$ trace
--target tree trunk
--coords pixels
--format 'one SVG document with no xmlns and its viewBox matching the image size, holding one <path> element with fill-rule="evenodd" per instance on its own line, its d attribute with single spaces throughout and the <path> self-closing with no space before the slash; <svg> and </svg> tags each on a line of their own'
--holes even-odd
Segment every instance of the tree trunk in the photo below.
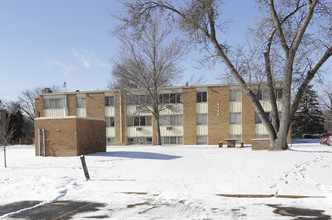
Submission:
<svg viewBox="0 0 332 220">
<path fill-rule="evenodd" d="M 159 118 L 156 123 L 157 123 L 157 145 L 162 145 L 161 140 L 161 135 L 159 123 Z"/>
<path fill-rule="evenodd" d="M 161 140 L 161 135 L 159 121 L 159 112 L 158 110 L 155 114 L 155 122 L 156 126 L 157 140 L 157 145 L 162 145 Z"/>
<path fill-rule="evenodd" d="M 293 64 L 293 59 L 295 59 L 291 57 L 287 57 L 287 58 L 284 70 L 284 82 L 283 87 L 282 108 L 282 113 L 280 123 L 279 131 L 277 135 L 277 139 L 275 141 L 271 141 L 271 150 L 286 150 L 288 147 L 287 142 L 287 138 L 290 127 L 291 115 L 291 84 L 292 80 Z"/>
</svg>

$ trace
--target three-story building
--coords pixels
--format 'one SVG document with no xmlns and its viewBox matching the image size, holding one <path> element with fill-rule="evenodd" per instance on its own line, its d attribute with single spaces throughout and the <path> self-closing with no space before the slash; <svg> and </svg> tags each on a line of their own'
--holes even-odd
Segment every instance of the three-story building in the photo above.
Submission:
<svg viewBox="0 0 332 220">
<path fill-rule="evenodd" d="M 269 137 L 266 130 L 255 111 L 248 97 L 243 93 L 238 85 L 230 84 L 190 86 L 160 88 L 158 101 L 160 114 L 160 131 L 162 144 L 180 144 L 189 145 L 204 144 L 215 145 L 226 138 L 235 138 L 245 143 L 251 143 L 251 139 Z M 151 97 L 143 90 L 138 89 L 125 92 L 115 90 L 56 93 L 52 93 L 49 89 L 45 89 L 41 95 L 36 100 L 36 120 L 72 117 L 97 119 L 106 121 L 106 145 L 149 144 L 157 144 L 157 129 L 151 106 Z M 267 113 L 272 109 L 268 99 L 268 93 L 264 90 L 257 91 L 257 95 Z M 281 90 L 277 90 L 278 108 L 281 109 Z"/>
</svg>

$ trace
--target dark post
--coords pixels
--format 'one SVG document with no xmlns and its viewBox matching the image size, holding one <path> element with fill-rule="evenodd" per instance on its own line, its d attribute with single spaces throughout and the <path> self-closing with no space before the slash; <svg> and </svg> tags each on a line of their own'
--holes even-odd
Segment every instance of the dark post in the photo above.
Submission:
<svg viewBox="0 0 332 220">
<path fill-rule="evenodd" d="M 82 165 L 86 179 L 87 182 L 89 179 L 90 179 L 87 167 L 85 160 L 85 159 L 84 155 L 81 155 L 80 157 Z"/>
</svg>

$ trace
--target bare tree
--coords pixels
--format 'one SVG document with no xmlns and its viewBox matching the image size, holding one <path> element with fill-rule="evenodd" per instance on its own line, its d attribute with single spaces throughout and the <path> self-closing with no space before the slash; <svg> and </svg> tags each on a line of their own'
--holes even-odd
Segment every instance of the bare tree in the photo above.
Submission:
<svg viewBox="0 0 332 220">
<path fill-rule="evenodd" d="M 324 89 L 324 90 L 320 96 L 320 102 L 321 108 L 323 112 L 323 115 L 325 119 L 325 123 L 326 127 L 328 133 L 331 132 L 332 124 L 332 94 L 331 89 Z"/>
<path fill-rule="evenodd" d="M 14 131 L 14 126 L 11 126 L 10 123 L 10 118 L 5 118 L 4 120 L 0 120 L 0 145 L 2 146 L 4 153 L 4 166 L 7 167 L 6 156 L 6 147 L 11 144 L 12 139 L 14 135 L 15 129 Z"/>
<path fill-rule="evenodd" d="M 332 92 L 330 92 L 326 90 L 325 90 L 323 95 L 321 95 L 325 97 L 323 98 L 322 96 L 321 101 L 322 109 L 325 117 L 329 120 L 332 121 Z"/>
<path fill-rule="evenodd" d="M 170 86 L 181 77 L 182 70 L 179 66 L 179 61 L 184 57 L 185 51 L 181 42 L 177 39 L 170 40 L 171 30 L 161 24 L 161 20 L 156 16 L 151 16 L 145 25 L 145 29 L 137 35 L 137 33 L 128 31 L 124 32 L 117 29 L 115 34 L 121 42 L 120 50 L 117 56 L 113 58 L 114 67 L 112 71 L 112 78 L 108 87 L 123 90 L 129 95 L 136 96 L 138 91 L 148 94 L 148 98 L 144 100 L 140 99 L 138 104 L 142 106 L 147 111 L 151 112 L 155 120 L 157 131 L 157 144 L 161 145 L 160 127 L 159 124 L 160 112 L 164 109 L 159 96 L 161 87 Z M 134 94 L 132 89 L 138 89 Z M 138 101 L 135 97 L 134 99 Z"/>
<path fill-rule="evenodd" d="M 35 113 L 35 98 L 39 96 L 44 88 L 45 87 L 36 87 L 38 88 L 24 90 L 18 98 L 18 102 L 22 111 L 30 120 L 34 121 Z M 54 85 L 50 89 L 54 92 L 61 92 L 62 90 L 62 88 L 60 86 Z"/>
<path fill-rule="evenodd" d="M 332 10 L 332 2 L 321 0 L 288 0 L 284 1 L 264 0 L 257 0 L 260 10 L 260 24 L 256 28 L 265 43 L 260 48 L 266 83 L 269 93 L 269 97 L 272 109 L 271 114 L 272 120 L 270 121 L 255 93 L 244 76 L 235 65 L 231 55 L 231 48 L 218 39 L 218 35 L 225 27 L 220 15 L 223 4 L 222 0 L 198 0 L 175 2 L 168 0 L 157 0 L 153 1 L 141 0 L 124 1 L 125 12 L 122 17 L 125 27 L 135 27 L 139 30 L 144 30 L 146 21 L 152 12 L 158 11 L 168 15 L 163 17 L 172 22 L 186 34 L 192 42 L 202 46 L 208 50 L 212 49 L 213 54 L 226 65 L 231 74 L 251 101 L 269 134 L 272 150 L 288 149 L 287 137 L 292 119 L 299 105 L 300 100 L 309 83 L 317 74 L 319 70 L 332 54 L 331 36 Z M 282 115 L 279 119 L 276 94 L 276 82 L 280 78 L 282 85 Z M 275 59 L 280 63 L 278 68 L 274 68 Z M 278 77 L 277 70 L 281 70 Z M 298 61 L 302 65 L 297 65 Z M 306 65 L 302 66 L 305 61 Z"/>
</svg>

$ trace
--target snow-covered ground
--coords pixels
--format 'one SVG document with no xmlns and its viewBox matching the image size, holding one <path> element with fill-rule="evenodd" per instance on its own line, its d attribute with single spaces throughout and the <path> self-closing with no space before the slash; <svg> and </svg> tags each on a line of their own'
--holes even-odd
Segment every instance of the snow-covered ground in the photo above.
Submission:
<svg viewBox="0 0 332 220">
<path fill-rule="evenodd" d="M 274 208 L 268 205 L 272 204 L 291 207 L 325 210 L 324 214 L 332 215 L 332 147 L 321 145 L 308 140 L 308 143 L 298 142 L 294 143 L 289 150 L 280 152 L 258 151 L 252 151 L 250 147 L 240 148 L 220 148 L 213 146 L 109 146 L 106 153 L 99 153 L 86 155 L 86 160 L 91 180 L 86 182 L 79 157 L 35 157 L 33 146 L 11 146 L 7 148 L 7 169 L 3 165 L 3 151 L 0 152 L 0 206 L 13 202 L 30 200 L 39 201 L 45 201 L 41 205 L 57 200 L 87 201 L 105 203 L 105 207 L 94 213 L 84 213 L 77 215 L 75 219 L 92 216 L 101 215 L 108 216 L 113 219 L 247 219 L 291 219 L 273 213 Z M 275 197 L 263 198 L 244 198 L 224 197 L 217 194 L 284 195 L 317 196 L 323 198 L 304 198 L 300 199 Z M 0 219 L 8 217 L 3 215 Z"/>
</svg>

